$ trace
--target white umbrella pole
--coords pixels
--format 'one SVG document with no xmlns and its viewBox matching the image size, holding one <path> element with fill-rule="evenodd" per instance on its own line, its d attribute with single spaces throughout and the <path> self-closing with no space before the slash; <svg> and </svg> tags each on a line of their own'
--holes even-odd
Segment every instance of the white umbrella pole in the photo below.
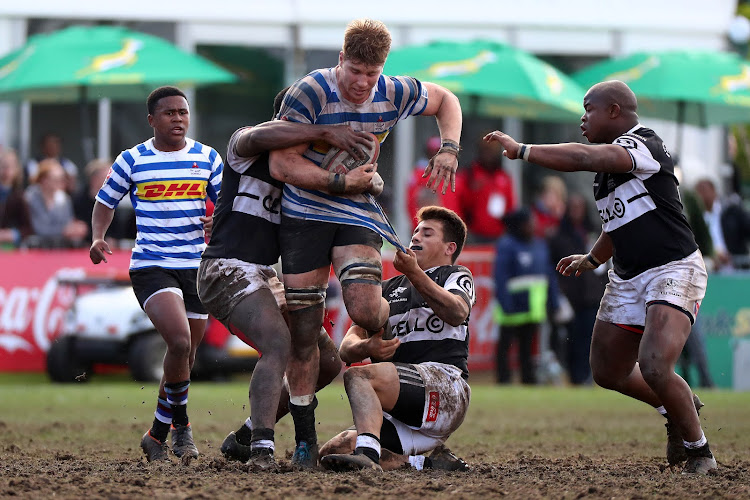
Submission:
<svg viewBox="0 0 750 500">
<path fill-rule="evenodd" d="M 97 157 L 102 158 L 111 159 L 111 145 L 110 141 L 111 119 L 111 101 L 107 98 L 102 98 L 98 102 L 97 153 Z"/>
<path fill-rule="evenodd" d="M 415 118 L 400 121 L 395 128 L 395 154 L 392 184 L 393 188 L 392 204 L 390 213 L 394 215 L 395 228 L 402 242 L 410 242 L 411 226 L 410 221 L 415 214 L 407 214 L 407 196 L 408 184 L 415 161 L 414 149 L 415 139 Z"/>
</svg>

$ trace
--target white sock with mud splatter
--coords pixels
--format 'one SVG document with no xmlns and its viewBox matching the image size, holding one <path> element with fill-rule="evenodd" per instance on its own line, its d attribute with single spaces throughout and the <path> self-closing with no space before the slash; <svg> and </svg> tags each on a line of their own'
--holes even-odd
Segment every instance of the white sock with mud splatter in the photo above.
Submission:
<svg viewBox="0 0 750 500">
<path fill-rule="evenodd" d="M 707 444 L 707 440 L 702 430 L 701 433 L 701 437 L 699 440 L 692 442 L 687 441 L 683 440 L 684 446 L 689 449 L 697 449 L 702 447 Z"/>
</svg>

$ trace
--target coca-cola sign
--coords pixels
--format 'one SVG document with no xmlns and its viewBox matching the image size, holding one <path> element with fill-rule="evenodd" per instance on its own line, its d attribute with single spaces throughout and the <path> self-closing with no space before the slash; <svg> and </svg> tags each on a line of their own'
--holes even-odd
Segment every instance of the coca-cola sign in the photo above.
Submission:
<svg viewBox="0 0 750 500">
<path fill-rule="evenodd" d="M 66 313 L 75 300 L 75 288 L 60 284 L 60 280 L 81 276 L 90 272 L 127 272 L 129 252 L 118 252 L 108 259 L 110 264 L 103 264 L 101 271 L 90 263 L 87 250 L 67 250 L 63 251 L 34 251 L 2 253 L 3 271 L 0 283 L 0 371 L 40 371 L 44 369 L 45 355 L 51 343 L 61 332 Z"/>
</svg>

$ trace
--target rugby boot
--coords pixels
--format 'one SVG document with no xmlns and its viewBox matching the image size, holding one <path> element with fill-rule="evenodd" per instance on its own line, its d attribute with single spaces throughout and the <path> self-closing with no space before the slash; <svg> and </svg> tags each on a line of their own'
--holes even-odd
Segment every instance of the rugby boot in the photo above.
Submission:
<svg viewBox="0 0 750 500">
<path fill-rule="evenodd" d="M 257 470 L 262 471 L 275 468 L 277 464 L 276 464 L 273 451 L 269 448 L 257 448 L 259 449 L 253 450 L 247 464 L 251 466 L 251 470 Z"/>
<path fill-rule="evenodd" d="M 332 454 L 322 457 L 320 461 L 321 465 L 324 469 L 339 472 L 366 470 L 383 471 L 382 467 L 364 454 L 352 453 L 354 454 Z"/>
<path fill-rule="evenodd" d="M 236 433 L 233 431 L 227 435 L 222 444 L 220 450 L 223 455 L 227 460 L 232 461 L 248 462 L 250 459 L 252 454 L 251 450 L 251 446 L 242 444 L 237 441 Z"/>
<path fill-rule="evenodd" d="M 469 465 L 463 460 L 451 452 L 448 448 L 443 445 L 439 445 L 426 459 L 424 468 L 427 469 L 443 470 L 448 471 L 469 471 Z"/>
<path fill-rule="evenodd" d="M 185 426 L 179 425 L 171 425 L 172 452 L 179 458 L 186 456 L 196 458 L 199 456 L 199 452 L 194 442 L 191 425 L 189 424 Z"/>
<path fill-rule="evenodd" d="M 292 466 L 297 466 L 304 469 L 312 469 L 317 467 L 318 459 L 318 447 L 317 443 L 308 444 L 306 441 L 302 441 L 297 444 L 292 457 L 291 462 Z"/>
<path fill-rule="evenodd" d="M 698 474 L 703 475 L 708 474 L 710 470 L 717 469 L 717 463 L 710 449 L 708 443 L 702 447 L 697 449 L 686 449 L 687 461 L 683 469 L 682 474 Z"/>
<path fill-rule="evenodd" d="M 688 457 L 685 450 L 683 437 L 677 426 L 673 424 L 667 415 L 667 421 L 665 425 L 667 432 L 667 441 L 666 454 L 669 466 L 673 466 L 679 464 L 687 460 Z M 696 394 L 693 394 L 693 401 L 697 412 L 699 415 L 700 410 L 704 405 Z"/>
<path fill-rule="evenodd" d="M 140 443 L 140 446 L 147 458 L 148 462 L 157 461 L 169 461 L 168 453 L 169 449 L 167 444 L 159 441 L 152 437 L 149 430 L 144 434 Z"/>
</svg>

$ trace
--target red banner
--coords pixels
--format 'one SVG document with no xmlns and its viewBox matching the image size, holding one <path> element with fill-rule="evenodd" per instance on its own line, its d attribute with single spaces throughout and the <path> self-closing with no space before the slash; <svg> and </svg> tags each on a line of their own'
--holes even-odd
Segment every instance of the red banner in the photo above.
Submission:
<svg viewBox="0 0 750 500">
<path fill-rule="evenodd" d="M 2 273 L 0 280 L 0 371 L 45 371 L 45 356 L 51 342 L 61 331 L 65 315 L 75 299 L 73 287 L 59 285 L 59 279 L 88 275 L 121 275 L 128 272 L 130 251 L 118 251 L 107 257 L 108 263 L 95 266 L 90 261 L 87 249 L 74 250 L 35 250 L 1 253 Z"/>
<path fill-rule="evenodd" d="M 90 262 L 87 249 L 76 250 L 44 251 L 40 250 L 0 253 L 2 264 L 2 276 L 0 280 L 0 371 L 44 371 L 46 353 L 52 341 L 61 332 L 65 315 L 75 300 L 75 290 L 70 286 L 59 284 L 60 279 L 88 276 L 127 276 L 130 251 L 118 251 L 107 257 L 109 262 L 95 266 Z M 495 329 L 492 323 L 493 284 L 492 273 L 493 253 L 491 249 L 465 249 L 457 262 L 471 269 L 474 276 L 477 301 L 471 312 L 470 323 L 470 348 L 469 367 L 473 370 L 486 370 L 494 367 Z M 328 302 L 329 317 L 334 325 L 327 329 L 338 346 L 351 323 L 339 295 Z M 392 265 L 392 253 L 383 252 L 384 279 L 397 274 Z"/>
</svg>

